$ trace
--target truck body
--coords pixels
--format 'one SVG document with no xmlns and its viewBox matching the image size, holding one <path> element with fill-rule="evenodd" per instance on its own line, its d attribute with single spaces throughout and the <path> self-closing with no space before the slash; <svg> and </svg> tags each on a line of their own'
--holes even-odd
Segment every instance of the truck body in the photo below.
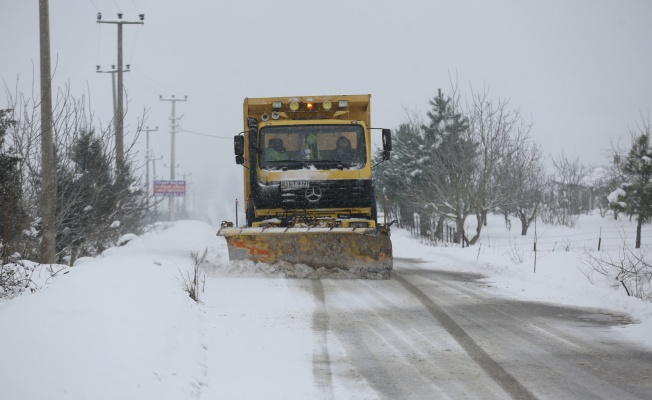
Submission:
<svg viewBox="0 0 652 400">
<path fill-rule="evenodd" d="M 377 201 L 372 179 L 372 156 L 370 114 L 370 95 L 341 95 L 333 96 L 250 98 L 244 99 L 243 112 L 244 133 L 233 138 L 236 162 L 243 165 L 246 226 L 234 228 L 227 223 L 217 233 L 227 239 L 230 259 L 307 266 L 308 275 L 368 277 L 388 278 L 392 265 L 392 253 L 388 227 L 377 221 Z M 382 130 L 384 159 L 388 159 L 391 148 L 391 137 L 388 129 Z"/>
</svg>

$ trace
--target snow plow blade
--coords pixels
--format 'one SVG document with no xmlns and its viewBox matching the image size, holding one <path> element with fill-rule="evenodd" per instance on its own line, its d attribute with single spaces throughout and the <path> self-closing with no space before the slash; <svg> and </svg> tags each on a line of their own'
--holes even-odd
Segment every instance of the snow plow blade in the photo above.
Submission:
<svg viewBox="0 0 652 400">
<path fill-rule="evenodd" d="M 227 242 L 230 261 L 245 260 L 277 265 L 289 277 L 312 278 L 350 278 L 389 279 L 392 266 L 392 247 L 388 230 L 381 228 L 375 229 L 361 228 L 244 228 L 224 227 L 217 232 L 218 236 L 224 236 Z"/>
</svg>

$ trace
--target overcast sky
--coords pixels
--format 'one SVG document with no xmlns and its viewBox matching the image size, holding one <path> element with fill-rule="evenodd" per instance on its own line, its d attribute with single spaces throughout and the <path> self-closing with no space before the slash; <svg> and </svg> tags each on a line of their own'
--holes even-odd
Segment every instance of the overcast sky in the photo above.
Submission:
<svg viewBox="0 0 652 400">
<path fill-rule="evenodd" d="M 160 128 L 149 136 L 155 155 L 165 157 L 157 165 L 157 174 L 162 180 L 169 177 L 170 141 L 169 125 L 170 103 L 159 101 L 159 96 L 188 96 L 188 102 L 176 103 L 183 130 L 230 137 L 242 130 L 242 101 L 246 97 L 371 93 L 373 127 L 395 128 L 406 119 L 406 112 L 424 115 L 438 88 L 449 90 L 452 77 L 463 91 L 488 89 L 491 98 L 508 99 L 512 108 L 534 123 L 530 136 L 551 156 L 564 151 L 588 164 L 604 163 L 611 138 L 621 137 L 629 146 L 629 131 L 652 106 L 652 2 L 648 0 L 550 0 L 542 1 L 502 0 L 393 0 L 269 1 L 149 0 L 50 0 L 51 49 L 56 88 L 69 84 L 75 97 L 88 92 L 97 118 L 106 124 L 112 116 L 111 75 L 95 73 L 96 64 L 107 70 L 116 63 L 117 25 L 96 23 L 96 12 L 102 12 L 104 20 L 114 20 L 119 10 L 126 20 L 138 20 L 138 13 L 145 13 L 145 25 L 124 25 L 124 61 L 132 67 L 124 77 L 129 97 L 128 129 L 132 130 L 143 109 L 148 109 L 147 126 Z M 18 77 L 22 91 L 30 94 L 33 80 L 38 94 L 38 0 L 2 0 L 0 19 L 0 75 L 3 84 L 13 93 Z M 188 172 L 196 190 L 208 186 L 220 193 L 231 187 L 226 198 L 241 197 L 241 168 L 233 164 L 232 141 L 182 132 L 177 137 L 177 177 Z M 0 109 L 6 106 L 5 96 L 0 96 Z"/>
</svg>

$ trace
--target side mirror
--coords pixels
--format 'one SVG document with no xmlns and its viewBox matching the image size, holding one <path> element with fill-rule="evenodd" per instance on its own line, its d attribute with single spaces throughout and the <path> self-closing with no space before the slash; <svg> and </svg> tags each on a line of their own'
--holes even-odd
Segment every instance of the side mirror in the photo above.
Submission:
<svg viewBox="0 0 652 400">
<path fill-rule="evenodd" d="M 389 129 L 382 129 L 383 150 L 387 151 L 391 151 L 392 149 L 391 130 Z"/>
<path fill-rule="evenodd" d="M 244 136 L 239 136 L 239 135 L 234 137 L 234 152 L 235 156 L 244 155 Z"/>
<path fill-rule="evenodd" d="M 383 160 L 389 160 L 390 158 L 390 153 L 392 149 L 391 130 L 389 129 L 382 129 L 383 154 Z"/>
<path fill-rule="evenodd" d="M 239 135 L 234 137 L 234 153 L 236 157 L 236 164 L 240 165 L 244 164 L 244 136 Z"/>
</svg>

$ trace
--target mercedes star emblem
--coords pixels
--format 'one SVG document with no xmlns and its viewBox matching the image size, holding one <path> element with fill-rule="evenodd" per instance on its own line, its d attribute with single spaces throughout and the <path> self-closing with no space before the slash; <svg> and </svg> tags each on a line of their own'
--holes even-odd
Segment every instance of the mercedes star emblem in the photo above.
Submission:
<svg viewBox="0 0 652 400">
<path fill-rule="evenodd" d="M 306 190 L 305 195 L 306 199 L 310 202 L 316 202 L 320 200 L 322 196 L 322 193 L 320 188 L 312 186 L 307 189 Z"/>
</svg>

